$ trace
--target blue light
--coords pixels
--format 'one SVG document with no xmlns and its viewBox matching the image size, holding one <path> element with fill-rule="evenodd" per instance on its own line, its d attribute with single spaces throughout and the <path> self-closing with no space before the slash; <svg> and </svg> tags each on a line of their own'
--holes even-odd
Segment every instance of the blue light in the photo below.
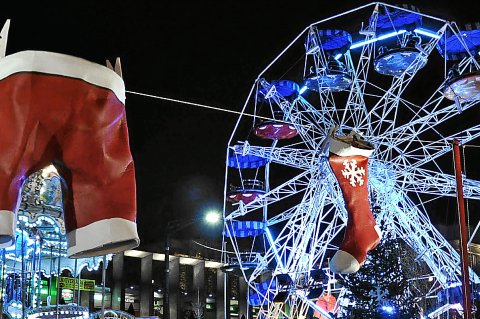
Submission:
<svg viewBox="0 0 480 319">
<path fill-rule="evenodd" d="M 394 312 L 394 308 L 391 306 L 382 306 L 382 310 L 389 314 L 395 313 Z"/>
<path fill-rule="evenodd" d="M 406 32 L 406 30 L 398 30 L 400 31 L 396 31 L 385 34 L 376 38 L 373 38 L 368 40 L 355 43 L 351 45 L 350 49 L 354 49 L 372 43 L 389 38 L 402 34 Z"/>
<path fill-rule="evenodd" d="M 395 31 L 390 33 L 385 34 L 376 38 L 377 41 L 382 40 L 393 37 L 397 35 L 398 35 L 402 34 L 406 32 L 406 30 L 400 30 L 396 32 Z"/>
<path fill-rule="evenodd" d="M 307 89 L 307 86 L 306 85 L 304 86 L 299 90 L 299 94 L 303 94 Z"/>
<path fill-rule="evenodd" d="M 338 54 L 333 58 L 336 60 L 340 59 L 342 56 L 342 54 L 338 53 L 340 54 Z"/>
<path fill-rule="evenodd" d="M 351 45 L 350 49 L 354 49 L 372 43 L 382 40 L 383 40 L 402 34 L 406 32 L 406 30 L 398 30 L 400 31 L 396 31 L 385 34 L 378 37 L 363 41 L 355 43 Z M 432 38 L 439 39 L 442 37 L 434 32 L 421 28 L 417 28 L 413 31 L 419 34 L 427 36 Z"/>
<path fill-rule="evenodd" d="M 441 37 L 441 36 L 428 30 L 420 28 L 417 28 L 413 31 L 415 32 L 419 34 L 420 34 L 431 37 L 431 38 L 440 39 Z"/>
<path fill-rule="evenodd" d="M 274 252 L 274 255 L 276 260 L 278 264 L 281 268 L 283 271 L 285 268 L 282 263 L 280 257 L 280 256 L 277 249 L 275 245 L 275 242 L 270 231 L 268 227 L 265 228 L 265 233 L 268 241 Z"/>
</svg>

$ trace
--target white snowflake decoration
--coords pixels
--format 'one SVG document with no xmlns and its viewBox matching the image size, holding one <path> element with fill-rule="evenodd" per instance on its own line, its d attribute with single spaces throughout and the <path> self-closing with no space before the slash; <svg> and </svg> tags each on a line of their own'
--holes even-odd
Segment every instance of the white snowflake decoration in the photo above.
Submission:
<svg viewBox="0 0 480 319">
<path fill-rule="evenodd" d="M 380 305 L 384 303 L 386 301 L 385 297 L 386 298 L 388 294 L 388 291 L 384 289 L 383 290 L 380 286 L 376 286 L 375 289 L 376 290 L 371 290 L 368 295 L 375 299 L 376 303 Z"/>
<path fill-rule="evenodd" d="M 349 179 L 350 183 L 352 187 L 356 187 L 358 182 L 359 187 L 360 185 L 361 187 L 364 183 L 364 179 L 361 177 L 365 175 L 365 169 L 362 167 L 358 168 L 357 165 L 357 161 L 354 159 L 350 160 L 344 160 L 343 164 L 345 168 L 345 169 L 341 171 L 344 177 L 344 178 Z"/>
</svg>

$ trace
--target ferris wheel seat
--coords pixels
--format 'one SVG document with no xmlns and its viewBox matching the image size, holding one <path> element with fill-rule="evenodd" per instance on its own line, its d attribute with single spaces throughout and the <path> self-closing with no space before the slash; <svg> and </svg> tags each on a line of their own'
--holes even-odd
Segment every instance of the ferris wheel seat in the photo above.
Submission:
<svg viewBox="0 0 480 319">
<path fill-rule="evenodd" d="M 336 92 L 348 89 L 351 85 L 353 81 L 350 75 L 346 71 L 336 70 L 329 70 L 323 74 L 312 73 L 305 78 L 305 84 L 308 90 L 315 91 L 327 91 Z"/>
<path fill-rule="evenodd" d="M 297 95 L 299 91 L 299 86 L 296 82 L 289 80 L 276 80 L 272 81 L 270 89 L 262 88 L 257 91 L 257 98 L 261 101 L 271 100 L 275 96 L 273 92 L 277 93 L 280 96 L 284 98 Z"/>
<path fill-rule="evenodd" d="M 236 154 L 236 153 L 230 156 L 229 157 L 227 163 L 228 167 L 240 169 L 254 169 L 259 168 L 266 165 L 268 161 L 267 160 L 266 158 L 253 155 L 246 155 Z"/>
<path fill-rule="evenodd" d="M 228 225 L 227 230 L 224 230 L 224 235 L 227 237 L 235 237 L 239 238 L 252 237 L 264 234 L 265 233 L 266 225 L 264 222 L 258 221 L 231 221 L 231 224 Z"/>
<path fill-rule="evenodd" d="M 336 29 L 322 29 L 320 30 L 312 29 L 307 36 L 304 43 L 307 54 L 312 54 L 316 53 L 320 50 L 327 52 L 331 52 L 335 54 L 342 53 L 340 54 L 346 53 L 349 49 L 352 43 L 352 36 L 347 31 Z"/>
<path fill-rule="evenodd" d="M 444 94 L 447 99 L 454 101 L 456 97 L 462 100 L 472 101 L 473 100 L 480 100 L 480 71 L 470 73 L 459 76 L 449 81 L 446 85 Z"/>
<path fill-rule="evenodd" d="M 468 28 L 462 29 L 459 34 L 451 34 L 451 32 L 447 32 L 445 36 L 441 37 L 438 42 L 436 47 L 442 57 L 443 57 L 447 60 L 451 60 L 458 61 L 464 58 L 468 57 L 472 57 L 480 53 L 480 25 L 476 25 Z"/>
<path fill-rule="evenodd" d="M 242 201 L 245 204 L 252 202 L 260 196 L 266 193 L 262 190 L 242 189 L 244 190 L 239 190 L 227 193 L 227 200 L 231 202 L 238 202 Z"/>
<path fill-rule="evenodd" d="M 259 137 L 265 139 L 271 139 L 275 140 L 282 139 L 289 139 L 294 137 L 298 135 L 297 129 L 291 124 L 283 122 L 277 121 L 265 121 L 255 126 L 255 134 Z"/>
<path fill-rule="evenodd" d="M 243 201 L 244 205 L 254 201 L 258 197 L 266 193 L 265 191 L 264 184 L 262 181 L 254 179 L 243 179 L 241 187 L 231 185 L 230 190 L 227 194 L 227 200 L 231 202 L 236 202 Z"/>
<path fill-rule="evenodd" d="M 398 48 L 389 50 L 377 56 L 374 62 L 374 69 L 379 73 L 384 75 L 395 76 L 399 76 L 404 73 L 421 54 L 421 53 L 417 48 L 411 47 L 405 47 L 403 48 Z M 420 69 L 424 67 L 427 61 L 426 58 L 421 61 Z"/>
<path fill-rule="evenodd" d="M 380 34 L 387 32 L 391 32 L 391 30 L 398 30 L 402 29 L 411 30 L 422 26 L 422 15 L 419 14 L 419 9 L 412 5 L 408 5 L 404 4 L 402 8 L 396 8 L 380 7 L 380 11 L 376 19 L 376 31 Z"/>
</svg>

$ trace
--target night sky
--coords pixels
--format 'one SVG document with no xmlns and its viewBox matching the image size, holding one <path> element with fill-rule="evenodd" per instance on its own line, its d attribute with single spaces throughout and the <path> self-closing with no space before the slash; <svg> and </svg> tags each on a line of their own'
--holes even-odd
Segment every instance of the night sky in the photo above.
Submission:
<svg viewBox="0 0 480 319">
<path fill-rule="evenodd" d="M 0 10 L 0 25 L 9 17 L 11 21 L 7 54 L 29 49 L 52 51 L 74 55 L 103 64 L 106 58 L 121 57 L 126 90 L 152 94 L 236 110 L 241 109 L 252 84 L 259 73 L 290 41 L 308 25 L 316 21 L 358 6 L 370 1 L 318 1 L 255 1 L 66 1 L 62 2 L 38 1 L 31 5 L 26 2 L 14 1 L 9 5 L 2 3 Z M 210 208 L 221 209 L 223 201 L 224 168 L 226 144 L 238 116 L 231 114 L 127 94 L 126 108 L 131 148 L 135 161 L 137 176 L 138 222 L 142 245 L 148 245 L 162 238 L 162 227 L 168 220 L 193 217 Z M 465 2 L 453 1 L 409 1 L 425 13 L 462 23 L 480 21 L 480 14 L 474 1 Z M 213 236 L 211 231 L 205 231 L 199 234 Z M 219 229 L 214 234 L 219 238 Z"/>
</svg>

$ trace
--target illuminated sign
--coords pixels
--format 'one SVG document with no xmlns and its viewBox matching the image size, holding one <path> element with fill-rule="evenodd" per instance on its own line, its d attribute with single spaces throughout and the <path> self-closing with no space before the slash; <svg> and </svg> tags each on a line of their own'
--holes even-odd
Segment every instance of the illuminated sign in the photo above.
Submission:
<svg viewBox="0 0 480 319">
<path fill-rule="evenodd" d="M 60 276 L 59 285 L 60 283 L 60 288 L 76 290 L 78 290 L 78 278 L 66 277 L 64 277 Z M 80 279 L 80 290 L 87 291 L 95 291 L 95 280 L 84 279 Z"/>
</svg>

